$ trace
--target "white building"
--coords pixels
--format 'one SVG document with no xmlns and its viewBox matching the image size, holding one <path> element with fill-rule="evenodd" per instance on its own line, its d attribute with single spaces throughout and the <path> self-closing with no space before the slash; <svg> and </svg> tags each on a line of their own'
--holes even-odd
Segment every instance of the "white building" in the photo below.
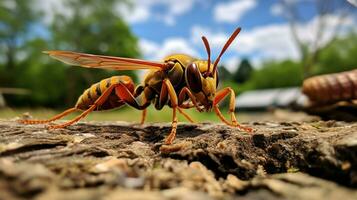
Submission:
<svg viewBox="0 0 357 200">
<path fill-rule="evenodd" d="M 307 101 L 307 98 L 301 91 L 299 87 L 290 87 L 292 88 L 287 88 L 269 89 L 249 91 L 243 93 L 236 98 L 236 108 L 240 110 L 265 110 L 271 108 L 288 108 L 305 105 Z"/>
</svg>

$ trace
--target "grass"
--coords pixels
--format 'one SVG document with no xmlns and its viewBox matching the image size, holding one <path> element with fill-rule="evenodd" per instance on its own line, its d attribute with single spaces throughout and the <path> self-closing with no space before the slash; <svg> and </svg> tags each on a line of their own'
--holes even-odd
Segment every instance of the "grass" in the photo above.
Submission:
<svg viewBox="0 0 357 200">
<path fill-rule="evenodd" d="M 125 107 L 115 110 L 103 111 L 90 113 L 83 121 L 118 121 L 139 122 L 141 119 L 141 111 L 129 107 Z M 57 110 L 41 108 L 37 109 L 17 109 L 5 108 L 0 110 L 0 118 L 5 119 L 11 119 L 17 117 L 21 117 L 25 113 L 30 114 L 33 118 L 38 119 L 47 119 L 63 111 L 64 110 Z M 147 122 L 171 122 L 172 116 L 172 111 L 170 108 L 166 107 L 159 111 L 154 109 L 155 108 L 149 106 L 147 114 Z M 197 122 L 211 121 L 216 122 L 220 122 L 219 118 L 218 118 L 214 112 L 202 113 L 197 112 L 195 109 L 186 110 L 184 111 L 188 114 Z M 249 115 L 245 114 L 237 115 L 239 121 L 249 121 Z M 178 112 L 178 117 L 180 122 L 186 122 L 187 120 Z M 62 119 L 71 119 L 80 113 L 73 113 Z M 228 120 L 227 110 L 222 110 Z"/>
</svg>

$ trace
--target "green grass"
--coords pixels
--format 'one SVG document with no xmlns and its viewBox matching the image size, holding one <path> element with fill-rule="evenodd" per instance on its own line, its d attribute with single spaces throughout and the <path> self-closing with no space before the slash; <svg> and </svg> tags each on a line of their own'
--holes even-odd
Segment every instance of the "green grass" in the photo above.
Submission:
<svg viewBox="0 0 357 200">
<path fill-rule="evenodd" d="M 129 107 L 125 107 L 116 110 L 93 112 L 86 117 L 81 121 L 118 121 L 139 122 L 141 118 L 142 111 L 138 110 Z M 47 119 L 63 111 L 62 110 L 42 109 L 16 109 L 7 108 L 3 109 L 0 109 L 0 118 L 5 119 L 11 119 L 17 117 L 21 117 L 25 113 L 30 114 L 33 118 L 38 119 Z M 172 111 L 169 107 L 165 107 L 160 111 L 156 110 L 152 107 L 149 107 L 148 109 L 146 122 L 170 122 L 172 118 Z M 216 122 L 220 122 L 219 118 L 218 118 L 214 112 L 202 113 L 197 112 L 195 109 L 186 110 L 184 111 L 188 114 L 197 122 L 212 121 Z M 248 121 L 248 114 L 237 114 L 238 121 Z M 73 113 L 62 119 L 71 119 L 80 113 Z M 178 112 L 177 113 L 180 122 L 188 121 Z M 226 110 L 221 110 L 229 120 L 229 117 Z"/>
</svg>

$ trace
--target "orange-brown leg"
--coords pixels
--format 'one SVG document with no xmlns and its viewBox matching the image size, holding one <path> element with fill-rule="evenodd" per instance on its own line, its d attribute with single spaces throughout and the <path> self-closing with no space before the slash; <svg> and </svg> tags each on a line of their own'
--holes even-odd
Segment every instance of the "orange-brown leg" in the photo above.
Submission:
<svg viewBox="0 0 357 200">
<path fill-rule="evenodd" d="M 235 115 L 235 94 L 233 90 L 229 87 L 227 87 L 217 92 L 217 93 L 213 102 L 213 107 L 217 115 L 222 121 L 228 125 L 232 126 L 237 127 L 242 130 L 244 130 L 250 132 L 252 131 L 252 128 L 248 127 L 241 126 L 237 121 Z M 229 109 L 229 113 L 231 116 L 231 122 L 227 121 L 220 111 L 218 107 L 218 103 L 221 102 L 229 93 L 230 95 Z"/>
<path fill-rule="evenodd" d="M 185 87 L 180 91 L 179 95 L 178 100 L 179 105 L 182 105 L 183 101 L 185 101 L 186 97 L 187 94 L 189 98 L 193 104 L 199 112 L 202 112 L 203 110 L 198 104 L 195 97 L 194 96 L 191 92 L 187 87 Z"/>
<path fill-rule="evenodd" d="M 189 121 L 192 123 L 194 123 L 194 120 L 186 113 L 180 108 L 182 107 L 179 107 L 177 108 L 180 113 L 181 114 Z"/>
<path fill-rule="evenodd" d="M 131 106 L 139 110 L 144 110 L 150 105 L 150 101 L 148 101 L 145 99 L 144 99 L 142 104 L 137 101 L 133 93 L 131 93 L 125 85 L 121 84 L 120 84 L 115 88 L 116 94 L 122 101 L 123 101 L 130 106 Z M 142 114 L 146 115 L 146 113 L 144 113 Z"/>
<path fill-rule="evenodd" d="M 25 124 L 42 124 L 47 123 L 60 119 L 69 114 L 76 111 L 80 111 L 81 110 L 74 107 L 72 108 L 70 108 L 59 114 L 49 119 L 45 120 L 19 120 L 18 122 Z"/>
<path fill-rule="evenodd" d="M 178 101 L 176 93 L 171 83 L 168 79 L 164 79 L 163 82 L 160 95 L 166 95 L 168 94 L 170 98 L 171 104 L 173 110 L 172 123 L 172 128 L 170 133 L 167 137 L 165 141 L 165 144 L 170 145 L 168 144 L 172 144 L 176 136 L 177 126 L 178 121 L 176 113 L 176 109 L 178 108 Z"/>
<path fill-rule="evenodd" d="M 142 113 L 141 124 L 144 124 L 145 122 L 145 121 L 147 114 L 147 109 L 145 109 L 147 108 L 143 109 Z"/>
<path fill-rule="evenodd" d="M 180 108 L 185 109 L 189 109 L 195 107 L 195 106 L 190 100 L 189 102 L 181 104 L 182 105 L 179 105 Z"/>
<path fill-rule="evenodd" d="M 104 91 L 100 97 L 95 101 L 93 105 L 92 105 L 86 110 L 78 116 L 70 121 L 67 122 L 62 124 L 56 125 L 52 125 L 48 127 L 51 129 L 63 128 L 72 124 L 78 121 L 83 118 L 91 112 L 96 108 L 104 103 L 107 99 L 111 93 L 114 88 L 118 86 L 119 85 L 113 84 L 115 85 L 112 85 Z"/>
</svg>

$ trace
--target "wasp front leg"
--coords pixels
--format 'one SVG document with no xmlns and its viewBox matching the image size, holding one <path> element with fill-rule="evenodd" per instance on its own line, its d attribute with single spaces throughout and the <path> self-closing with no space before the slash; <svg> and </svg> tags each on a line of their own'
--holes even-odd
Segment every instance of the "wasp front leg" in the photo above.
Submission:
<svg viewBox="0 0 357 200">
<path fill-rule="evenodd" d="M 252 128 L 248 127 L 241 126 L 237 121 L 236 117 L 235 116 L 235 94 L 233 90 L 229 87 L 227 87 L 217 92 L 217 93 L 213 102 L 213 107 L 217 115 L 222 121 L 228 125 L 232 126 L 237 127 L 242 130 L 244 130 L 248 132 L 252 132 Z M 230 94 L 229 109 L 229 113 L 231 116 L 231 122 L 230 122 L 224 118 L 226 117 L 224 117 L 219 109 L 218 105 L 228 94 Z"/>
<path fill-rule="evenodd" d="M 194 96 L 190 90 L 186 87 L 185 87 L 180 91 L 179 95 L 179 99 L 178 100 L 180 107 L 184 108 L 188 107 L 189 108 L 194 106 L 197 109 L 197 111 L 202 112 L 203 110 L 198 104 L 195 97 Z M 191 101 L 193 105 L 193 106 L 187 105 L 183 105 L 183 103 L 186 99 L 186 95 L 188 96 Z"/>
</svg>

